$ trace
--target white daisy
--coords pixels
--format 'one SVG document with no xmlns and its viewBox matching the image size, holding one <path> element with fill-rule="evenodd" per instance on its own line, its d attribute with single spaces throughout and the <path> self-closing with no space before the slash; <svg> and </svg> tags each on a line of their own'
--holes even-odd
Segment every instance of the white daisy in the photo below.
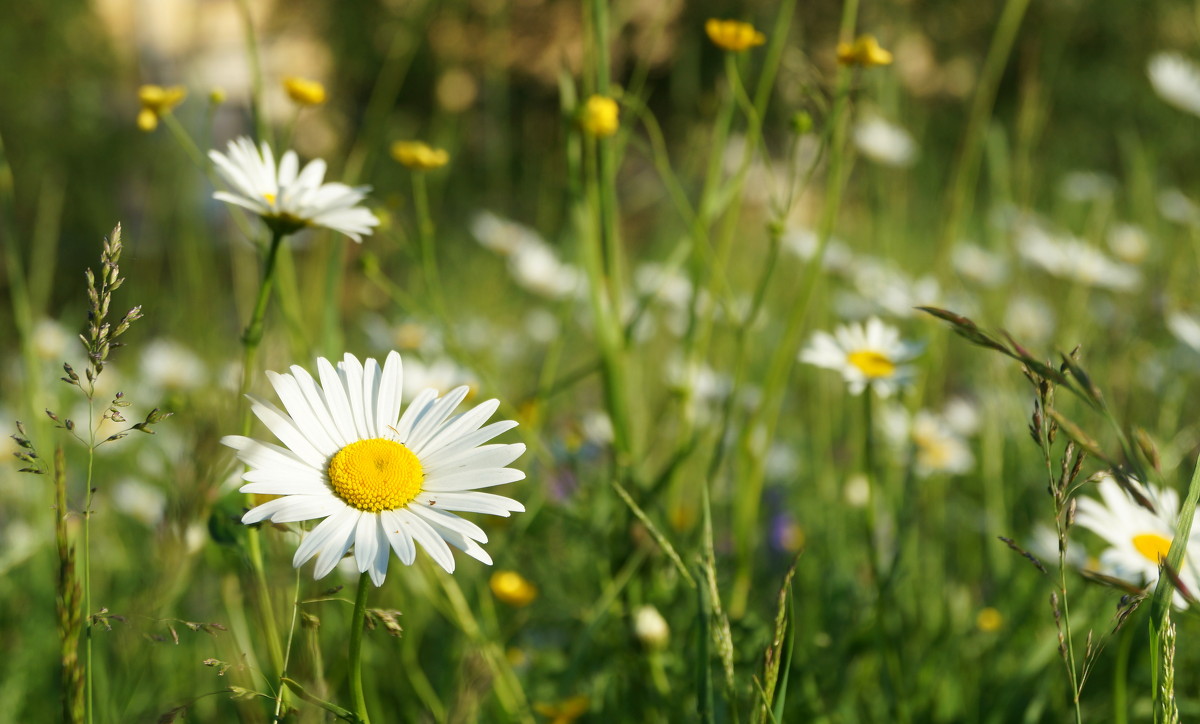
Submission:
<svg viewBox="0 0 1200 724">
<path fill-rule="evenodd" d="M 914 367 L 903 364 L 919 354 L 920 345 L 901 341 L 898 330 L 873 317 L 864 324 L 850 323 L 839 328 L 831 335 L 820 330 L 800 353 L 800 361 L 841 372 L 852 394 L 859 394 L 870 385 L 882 397 L 888 397 L 902 385 L 911 382 L 914 376 Z"/>
<path fill-rule="evenodd" d="M 257 150 L 250 138 L 242 137 L 229 143 L 227 154 L 210 150 L 209 155 L 221 177 L 232 187 L 232 192 L 218 191 L 213 194 L 215 199 L 243 207 L 259 215 L 274 232 L 287 235 L 309 226 L 321 226 L 341 233 L 360 243 L 363 235 L 370 235 L 379 221 L 370 211 L 358 205 L 370 190 L 368 186 L 351 187 L 340 183 L 323 183 L 326 167 L 324 160 L 315 159 L 300 169 L 297 154 L 290 150 L 284 153 L 277 167 L 270 146 L 264 142 Z"/>
<path fill-rule="evenodd" d="M 1100 571 L 1140 586 L 1151 586 L 1158 581 L 1160 560 L 1167 555 L 1173 539 L 1175 523 L 1179 513 L 1178 493 L 1170 489 L 1161 491 L 1151 486 L 1137 486 L 1154 504 L 1158 512 L 1151 512 L 1137 503 L 1112 476 L 1106 475 L 1097 485 L 1103 503 L 1086 496 L 1079 496 L 1075 524 L 1093 531 L 1111 545 L 1099 557 Z M 1197 586 L 1196 556 L 1200 554 L 1196 547 L 1200 540 L 1200 532 L 1194 526 L 1189 548 L 1179 575 L 1183 583 L 1194 595 L 1200 592 Z M 1174 602 L 1181 607 L 1187 604 L 1177 591 Z"/>
<path fill-rule="evenodd" d="M 1200 67 L 1187 58 L 1177 53 L 1159 53 L 1152 57 L 1148 65 L 1148 75 L 1155 92 L 1167 102 L 1187 112 L 1200 116 Z"/>
<path fill-rule="evenodd" d="M 497 409 L 499 402 L 491 399 L 464 413 L 450 417 L 469 391 L 462 386 L 441 397 L 432 388 L 421 391 L 400 415 L 403 380 L 401 356 L 393 350 L 382 367 L 372 358 L 363 363 L 349 353 L 336 367 L 323 357 L 317 360 L 319 383 L 303 368 L 293 365 L 290 374 L 267 373 L 287 412 L 251 396 L 253 412 L 286 447 L 234 435 L 222 439 L 249 466 L 241 492 L 281 496 L 247 511 L 241 522 L 251 524 L 269 519 L 276 523 L 324 519 L 303 538 L 292 561 L 297 568 L 316 556 L 315 578 L 325 577 L 352 547 L 359 572 L 368 572 L 377 586 L 383 583 L 392 549 L 406 566 L 414 563 L 417 542 L 445 571 L 453 572 L 455 563 L 447 542 L 488 565 L 492 560 L 479 544 L 488 541 L 483 529 L 449 511 L 476 512 L 504 516 L 525 510 L 521 502 L 477 490 L 523 479 L 525 473 L 506 467 L 525 451 L 525 444 L 481 444 L 518 425 L 509 420 L 480 427 Z"/>
<path fill-rule="evenodd" d="M 911 166 L 915 163 L 918 149 L 913 137 L 904 129 L 877 116 L 858 121 L 853 130 L 853 141 L 861 153 L 872 160 L 884 165 L 903 168 Z"/>
</svg>

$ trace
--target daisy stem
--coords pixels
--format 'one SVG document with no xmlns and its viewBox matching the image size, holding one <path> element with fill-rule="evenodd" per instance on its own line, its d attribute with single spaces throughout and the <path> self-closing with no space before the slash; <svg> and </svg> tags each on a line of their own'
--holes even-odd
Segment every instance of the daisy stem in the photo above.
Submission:
<svg viewBox="0 0 1200 724">
<path fill-rule="evenodd" d="M 350 672 L 350 682 L 355 712 L 361 724 L 370 724 L 362 683 L 361 651 L 367 596 L 370 583 L 369 574 L 365 572 L 360 575 L 351 623 L 351 636 L 349 646 Z"/>
<path fill-rule="evenodd" d="M 279 250 L 285 234 L 273 230 L 264 264 L 262 279 L 251 318 L 247 325 L 243 335 L 243 355 L 242 376 L 240 394 L 242 398 L 248 392 L 258 350 L 263 337 L 265 315 L 273 286 Z M 243 415 L 242 434 L 248 436 L 252 423 L 252 419 L 248 407 Z"/>
<path fill-rule="evenodd" d="M 264 265 L 263 274 L 255 306 L 242 338 L 243 347 L 242 377 L 239 396 L 244 399 L 251 386 L 252 372 L 255 367 L 257 352 L 263 336 L 265 314 L 274 280 L 277 257 L 285 234 L 273 229 Z M 260 530 L 252 525 L 247 531 L 247 553 L 255 580 L 257 604 L 267 639 L 268 649 L 273 669 L 281 678 L 285 669 L 283 650 L 273 610 L 265 573 Z M 252 413 L 247 405 L 242 411 L 242 435 L 248 435 L 252 427 Z M 287 692 L 281 682 L 278 707 L 286 707 Z"/>
<path fill-rule="evenodd" d="M 300 569 L 296 567 L 292 601 L 292 612 L 287 641 L 284 651 L 282 667 L 280 671 L 281 680 L 288 675 L 288 669 L 299 610 L 300 576 Z M 283 694 L 287 687 L 280 685 L 276 699 L 276 705 L 272 721 L 278 723 L 285 712 L 284 705 L 285 698 Z"/>
</svg>

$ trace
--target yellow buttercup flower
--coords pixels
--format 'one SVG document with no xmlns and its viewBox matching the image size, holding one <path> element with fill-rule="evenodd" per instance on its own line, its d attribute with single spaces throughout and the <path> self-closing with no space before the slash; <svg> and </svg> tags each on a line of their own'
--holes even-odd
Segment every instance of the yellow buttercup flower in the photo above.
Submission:
<svg viewBox="0 0 1200 724">
<path fill-rule="evenodd" d="M 449 153 L 443 149 L 435 149 L 420 141 L 397 141 L 391 147 L 391 154 L 394 159 L 406 167 L 417 170 L 429 170 L 439 168 L 447 164 L 449 160 Z"/>
<path fill-rule="evenodd" d="M 570 724 L 585 714 L 590 707 L 590 699 L 585 695 L 578 695 L 556 703 L 534 703 L 534 710 L 539 714 L 549 718 L 551 724 Z"/>
<path fill-rule="evenodd" d="M 619 107 L 616 101 L 610 97 L 599 95 L 592 95 L 584 104 L 580 118 L 580 125 L 589 134 L 596 137 L 607 137 L 615 134 L 619 127 Z"/>
<path fill-rule="evenodd" d="M 489 587 L 498 600 L 508 605 L 516 607 L 524 607 L 533 602 L 539 596 L 537 587 L 515 571 L 507 570 L 501 570 L 494 573 L 489 580 Z"/>
<path fill-rule="evenodd" d="M 994 632 L 998 630 L 1002 627 L 1004 622 L 1003 615 L 996 609 L 992 607 L 985 607 L 979 611 L 976 620 L 977 629 L 986 633 Z"/>
<path fill-rule="evenodd" d="M 837 47 L 837 56 L 838 62 L 844 65 L 857 65 L 865 67 L 888 65 L 892 63 L 893 59 L 892 53 L 881 47 L 875 37 L 869 34 L 865 34 L 860 36 L 851 43 L 840 42 Z"/>
<path fill-rule="evenodd" d="M 155 130 L 162 115 L 169 112 L 186 98 L 187 92 L 185 88 L 181 86 L 162 87 L 157 85 L 147 84 L 139 88 L 138 95 L 141 106 L 137 119 L 137 126 L 146 133 Z"/>
<path fill-rule="evenodd" d="M 320 105 L 326 101 L 326 89 L 319 81 L 296 77 L 288 77 L 283 80 L 283 86 L 290 99 L 301 106 Z"/>
<path fill-rule="evenodd" d="M 765 44 L 766 40 L 765 36 L 748 23 L 732 20 L 709 19 L 706 23 L 705 28 L 707 35 L 714 44 L 723 49 L 736 52 L 744 51 L 750 48 Z"/>
</svg>

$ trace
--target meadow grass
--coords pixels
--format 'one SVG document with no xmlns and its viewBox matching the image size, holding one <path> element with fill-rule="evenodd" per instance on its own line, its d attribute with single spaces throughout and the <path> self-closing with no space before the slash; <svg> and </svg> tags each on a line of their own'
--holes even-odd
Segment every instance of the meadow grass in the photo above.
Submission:
<svg viewBox="0 0 1200 724">
<path fill-rule="evenodd" d="M 0 721 L 748 722 L 1181 721 L 1200 713 L 1194 648 L 1199 429 L 1187 410 L 1200 360 L 1200 314 L 1192 282 L 1200 254 L 1195 158 L 1200 72 L 1189 54 L 1200 34 L 1190 5 L 1162 3 L 1151 13 L 1009 0 L 954 10 L 894 3 L 694 5 L 573 0 L 513 3 L 382 2 L 330 10 L 318 4 L 179 3 L 180 15 L 129 30 L 117 5 L 60 1 L 19 12 L 45 25 L 45 52 L 0 29 L 0 60 L 30 72 L 27 84 L 0 72 L 0 91 L 18 100 L 0 119 L 0 198 L 7 378 L 0 401 L 17 464 L 0 469 Z M 510 517 L 463 514 L 485 531 L 492 566 L 456 550 L 451 574 L 419 545 L 411 566 L 394 554 L 380 586 L 352 551 L 323 578 L 290 562 L 320 520 L 241 522 L 270 497 L 239 491 L 253 463 L 227 435 L 279 442 L 245 394 L 279 404 L 266 371 L 317 370 L 317 357 L 385 360 L 393 350 L 403 358 L 405 407 L 424 389 L 470 388 L 460 412 L 493 398 L 524 479 L 492 489 L 524 506 Z M 361 188 L 336 220 L 274 193 L 240 193 L 217 157 L 239 136 L 328 164 L 324 180 Z M 52 99 L 41 84 L 67 74 L 72 92 Z M 213 200 L 214 190 L 246 197 L 242 207 Z"/>
</svg>

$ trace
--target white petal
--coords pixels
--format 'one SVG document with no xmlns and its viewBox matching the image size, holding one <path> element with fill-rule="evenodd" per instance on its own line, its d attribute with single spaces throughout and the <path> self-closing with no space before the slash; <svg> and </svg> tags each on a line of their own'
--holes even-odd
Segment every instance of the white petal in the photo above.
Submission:
<svg viewBox="0 0 1200 724">
<path fill-rule="evenodd" d="M 437 528 L 454 531 L 466 537 L 485 544 L 488 539 L 485 531 L 474 523 L 449 512 L 433 509 L 420 505 L 410 505 L 407 509 L 411 512 Z"/>
<path fill-rule="evenodd" d="M 248 395 L 252 402 L 251 408 L 254 413 L 279 440 L 304 461 L 315 468 L 323 468 L 328 457 L 316 448 L 300 430 L 292 419 L 269 403 Z"/>
<path fill-rule="evenodd" d="M 427 474 L 435 472 L 450 472 L 460 468 L 478 468 L 505 467 L 514 461 L 525 452 L 526 447 L 522 442 L 513 444 L 494 444 L 456 451 L 448 456 L 439 451 L 431 454 L 422 454 L 421 459 L 422 465 Z"/>
<path fill-rule="evenodd" d="M 326 554 L 326 550 L 342 548 L 341 552 L 337 554 L 329 568 L 330 570 L 352 542 L 356 523 L 362 512 L 351 507 L 344 507 L 323 521 L 301 541 L 293 557 L 293 567 L 300 567 L 315 555 L 320 554 L 327 563 L 332 554 Z M 314 576 L 321 579 L 324 573 Z M 318 562 L 318 573 L 321 566 Z"/>
<path fill-rule="evenodd" d="M 414 540 L 419 543 L 434 560 L 445 570 L 449 573 L 453 573 L 455 566 L 454 558 L 445 541 L 429 524 L 406 509 L 401 509 L 394 512 Z"/>
<path fill-rule="evenodd" d="M 442 449 L 438 450 L 435 457 L 440 462 L 470 450 L 507 431 L 517 427 L 518 423 L 514 421 L 504 420 L 488 425 L 475 432 L 468 434 L 457 440 L 447 443 Z"/>
<path fill-rule="evenodd" d="M 286 409 L 288 414 L 304 436 L 321 454 L 328 458 L 337 452 L 341 446 L 331 439 L 306 399 L 297 381 L 290 375 L 267 371 L 266 375 Z"/>
<path fill-rule="evenodd" d="M 359 360 L 351 354 L 346 353 L 343 360 L 338 366 L 339 373 L 345 385 L 355 426 L 358 433 L 358 439 L 367 439 L 375 437 L 367 427 L 363 395 L 363 367 Z"/>
<path fill-rule="evenodd" d="M 355 557 L 359 572 L 365 572 L 369 568 L 373 567 L 377 554 L 377 530 L 379 526 L 378 515 L 364 512 L 360 517 L 356 526 L 354 546 Z"/>
<path fill-rule="evenodd" d="M 253 524 L 269 518 L 276 523 L 294 522 L 322 518 L 332 515 L 346 506 L 341 501 L 329 494 L 324 495 L 290 495 L 269 501 L 252 509 L 243 515 L 242 520 L 243 524 Z"/>
<path fill-rule="evenodd" d="M 415 559 L 415 545 L 407 527 L 395 511 L 385 510 L 380 513 L 381 527 L 391 546 L 400 560 L 405 565 L 412 565 Z"/>
<path fill-rule="evenodd" d="M 326 358 L 318 358 L 318 370 L 324 394 L 334 421 L 347 444 L 360 439 L 355 424 L 349 401 L 340 374 Z"/>
<path fill-rule="evenodd" d="M 522 512 L 526 509 L 520 502 L 503 496 L 479 492 L 439 493 L 423 492 L 416 497 L 415 501 L 426 506 L 453 511 L 481 513 L 505 517 L 509 517 L 510 512 Z"/>
<path fill-rule="evenodd" d="M 222 438 L 221 443 L 237 450 L 237 458 L 250 467 L 261 469 L 278 469 L 285 472 L 291 472 L 297 475 L 304 475 L 317 469 L 288 449 L 269 443 L 258 441 L 244 436 L 230 435 Z"/>
<path fill-rule="evenodd" d="M 354 441 L 345 439 L 335 421 L 325 397 L 321 389 L 308 371 L 297 365 L 293 365 L 290 369 L 297 384 L 313 412 L 331 440 L 340 448 Z"/>
<path fill-rule="evenodd" d="M 479 489 L 518 481 L 525 478 L 525 472 L 509 468 L 484 468 L 482 469 L 471 469 L 460 472 L 427 476 L 423 484 L 423 489 L 432 492 L 453 492 Z"/>
<path fill-rule="evenodd" d="M 378 429 L 376 425 L 377 415 L 377 403 L 379 395 L 380 381 L 380 370 L 377 360 L 369 357 L 363 365 L 362 390 L 364 417 L 364 423 L 371 438 L 381 437 L 389 431 Z"/>
<path fill-rule="evenodd" d="M 410 449 L 419 449 L 434 435 L 445 420 L 451 415 L 453 411 L 465 398 L 470 388 L 466 386 L 460 386 L 430 405 L 415 422 L 411 433 L 405 443 Z"/>
<path fill-rule="evenodd" d="M 425 442 L 412 449 L 419 456 L 436 451 L 450 442 L 478 429 L 489 418 L 494 414 L 499 405 L 499 400 L 492 399 L 484 402 L 467 412 L 451 420 L 446 424 L 442 426 Z"/>
<path fill-rule="evenodd" d="M 384 436 L 391 434 L 391 429 L 395 428 L 400 409 L 403 374 L 402 358 L 397 352 L 393 351 L 387 355 L 383 369 L 377 400 L 376 423 L 377 435 Z"/>
<path fill-rule="evenodd" d="M 395 433 L 399 442 L 407 444 L 408 440 L 411 435 L 413 425 L 420 415 L 424 414 L 426 408 L 434 403 L 437 397 L 436 390 L 426 389 L 420 392 L 411 402 L 398 421 L 395 426 Z"/>
</svg>

